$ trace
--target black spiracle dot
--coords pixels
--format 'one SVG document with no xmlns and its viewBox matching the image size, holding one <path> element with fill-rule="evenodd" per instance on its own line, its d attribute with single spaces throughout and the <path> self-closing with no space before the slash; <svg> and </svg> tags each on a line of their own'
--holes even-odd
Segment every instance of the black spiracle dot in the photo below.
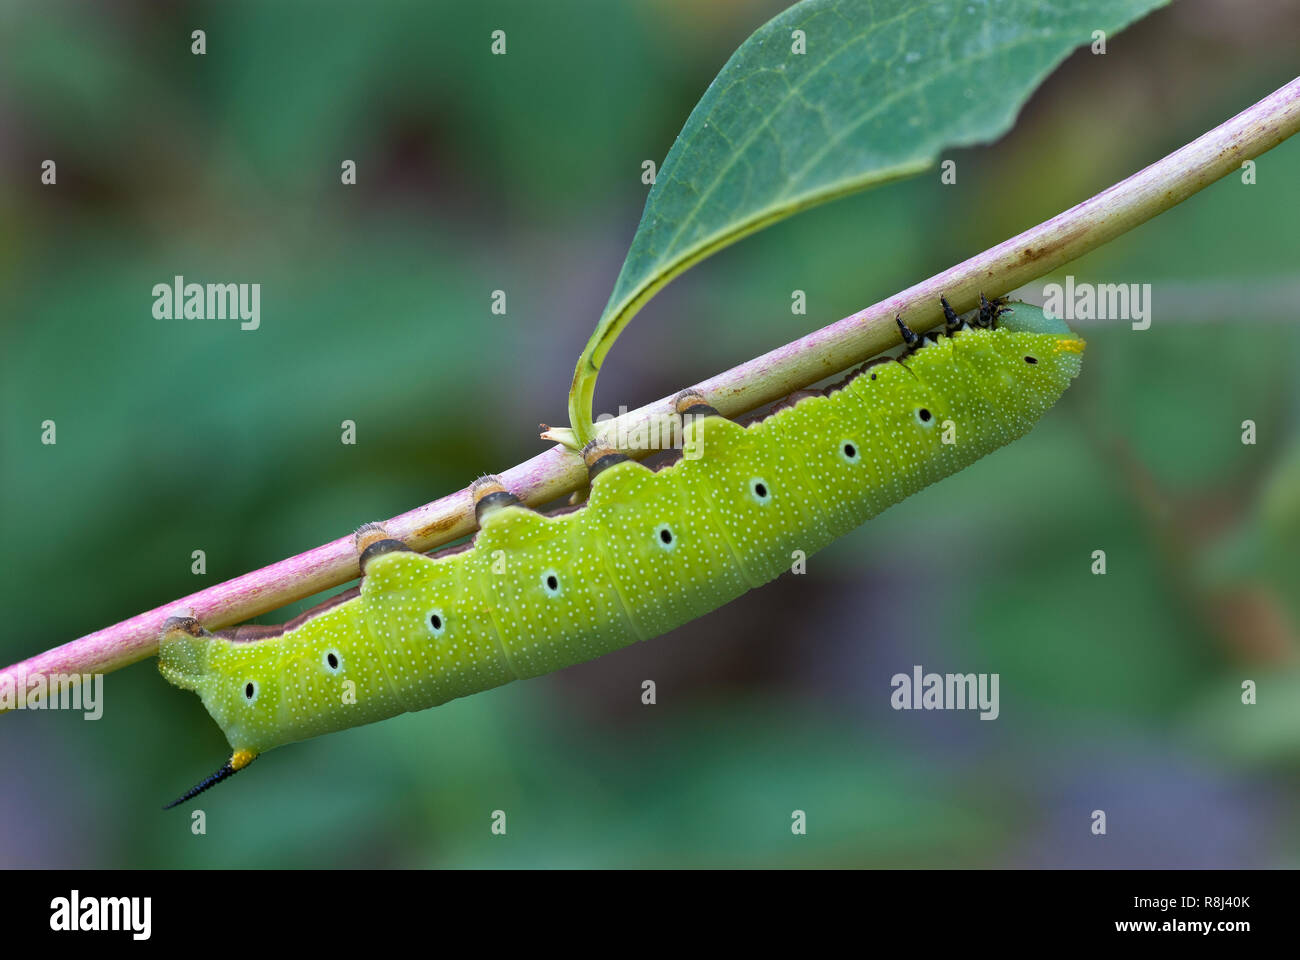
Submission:
<svg viewBox="0 0 1300 960">
<path fill-rule="evenodd" d="M 337 656 L 333 651 L 327 654 L 327 663 L 331 669 L 337 670 L 339 666 L 339 661 Z"/>
<path fill-rule="evenodd" d="M 846 457 L 851 459 L 856 456 L 856 447 L 851 443 L 845 443 L 843 447 L 843 452 Z"/>
<path fill-rule="evenodd" d="M 1029 364 L 1035 364 L 1038 362 L 1036 358 L 1028 355 L 1024 357 L 1025 362 Z"/>
<path fill-rule="evenodd" d="M 922 422 L 929 422 L 932 418 L 931 412 L 925 408 L 921 408 L 918 412 L 919 417 Z"/>
<path fill-rule="evenodd" d="M 254 683 L 250 681 L 245 685 L 244 692 L 246 699 L 251 701 L 255 694 L 255 687 Z"/>
<path fill-rule="evenodd" d="M 429 617 L 430 626 L 435 630 L 440 630 L 442 627 L 442 618 L 436 613 L 432 613 Z"/>
<path fill-rule="evenodd" d="M 665 544 L 670 544 L 673 539 L 673 534 L 669 529 L 665 528 L 660 530 L 659 535 L 661 542 Z"/>
<path fill-rule="evenodd" d="M 558 589 L 558 578 L 553 574 L 547 576 L 546 581 L 547 588 L 553 591 Z"/>
<path fill-rule="evenodd" d="M 755 495 L 761 498 L 767 497 L 767 487 L 761 482 L 756 482 L 753 487 Z"/>
</svg>

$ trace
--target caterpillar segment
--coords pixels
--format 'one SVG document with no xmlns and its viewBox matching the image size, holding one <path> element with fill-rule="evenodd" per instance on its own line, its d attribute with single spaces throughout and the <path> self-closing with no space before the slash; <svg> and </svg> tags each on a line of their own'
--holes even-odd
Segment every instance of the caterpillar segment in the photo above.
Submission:
<svg viewBox="0 0 1300 960">
<path fill-rule="evenodd" d="M 517 680 L 535 677 L 670 631 L 781 575 L 797 555 L 808 556 L 892 505 L 1027 432 L 1079 372 L 1083 342 L 1060 323 L 1021 307 L 1024 324 L 1004 323 L 1004 301 L 982 299 L 979 308 L 962 321 L 943 299 L 945 325 L 933 341 L 897 320 L 907 351 L 862 365 L 826 390 L 795 391 L 763 418 L 742 425 L 720 415 L 698 391 L 684 391 L 673 404 L 683 420 L 683 456 L 655 471 L 597 438 L 582 451 L 591 481 L 585 503 L 549 515 L 527 508 L 497 477 L 483 477 L 470 488 L 479 529 L 470 544 L 431 556 L 412 550 L 377 525 L 363 526 L 355 538 L 363 575 L 358 588 L 276 633 L 209 633 L 192 620 L 169 620 L 160 639 L 160 670 L 171 683 L 196 692 L 231 743 L 228 763 L 176 801 L 189 800 L 276 746 L 439 704 Z"/>
</svg>

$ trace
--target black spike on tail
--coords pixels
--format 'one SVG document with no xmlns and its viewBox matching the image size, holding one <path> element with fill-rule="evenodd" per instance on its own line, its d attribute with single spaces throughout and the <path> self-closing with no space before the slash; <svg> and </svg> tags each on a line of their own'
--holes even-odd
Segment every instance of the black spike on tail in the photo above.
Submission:
<svg viewBox="0 0 1300 960">
<path fill-rule="evenodd" d="M 188 801 L 220 782 L 240 771 L 255 759 L 255 755 L 246 755 L 242 757 L 237 752 L 231 759 L 226 761 L 221 768 L 191 788 L 179 798 L 164 806 L 163 809 L 170 809 Z"/>
</svg>

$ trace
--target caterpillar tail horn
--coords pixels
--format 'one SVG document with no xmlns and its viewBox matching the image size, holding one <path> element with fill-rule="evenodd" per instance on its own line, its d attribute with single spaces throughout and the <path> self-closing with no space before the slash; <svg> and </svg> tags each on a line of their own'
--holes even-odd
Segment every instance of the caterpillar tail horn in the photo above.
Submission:
<svg viewBox="0 0 1300 960">
<path fill-rule="evenodd" d="M 163 809 L 170 809 L 188 801 L 220 782 L 232 776 L 249 765 L 259 755 L 250 751 L 244 750 L 237 750 L 232 755 L 216 772 L 202 780 L 177 799 L 165 805 Z"/>
</svg>

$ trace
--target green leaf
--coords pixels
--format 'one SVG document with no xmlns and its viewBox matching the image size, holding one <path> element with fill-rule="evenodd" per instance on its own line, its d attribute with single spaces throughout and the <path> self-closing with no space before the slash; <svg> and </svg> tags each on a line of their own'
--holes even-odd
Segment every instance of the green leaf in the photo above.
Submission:
<svg viewBox="0 0 1300 960">
<path fill-rule="evenodd" d="M 578 363 L 569 395 L 571 425 L 583 443 L 593 436 L 591 415 L 595 381 L 605 355 L 634 314 L 661 288 L 693 264 L 742 237 L 811 206 L 920 171 L 933 164 L 942 149 L 990 141 L 1004 133 L 1031 92 L 1077 45 L 1094 42 L 1094 30 L 1107 37 L 1166 0 L 806 0 L 761 27 L 732 56 L 694 109 L 661 167 L 609 302 Z"/>
</svg>

